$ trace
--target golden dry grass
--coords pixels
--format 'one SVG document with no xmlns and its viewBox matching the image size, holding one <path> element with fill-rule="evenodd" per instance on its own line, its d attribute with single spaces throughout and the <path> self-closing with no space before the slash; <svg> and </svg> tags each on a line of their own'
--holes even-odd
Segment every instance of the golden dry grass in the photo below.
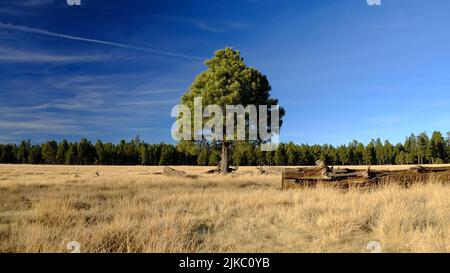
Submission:
<svg viewBox="0 0 450 273">
<path fill-rule="evenodd" d="M 0 165 L 0 252 L 67 252 L 66 246 L 71 240 L 81 243 L 81 252 L 364 252 L 367 242 L 375 240 L 380 241 L 385 252 L 450 252 L 450 185 L 435 184 L 419 185 L 406 189 L 392 186 L 370 191 L 353 189 L 347 191 L 324 188 L 284 191 L 280 190 L 280 177 L 276 175 L 257 175 L 254 168 L 240 168 L 241 174 L 224 176 L 200 174 L 210 168 L 192 167 L 175 167 L 200 176 L 196 179 L 167 177 L 150 173 L 161 171 L 162 167 L 125 167 Z"/>
</svg>

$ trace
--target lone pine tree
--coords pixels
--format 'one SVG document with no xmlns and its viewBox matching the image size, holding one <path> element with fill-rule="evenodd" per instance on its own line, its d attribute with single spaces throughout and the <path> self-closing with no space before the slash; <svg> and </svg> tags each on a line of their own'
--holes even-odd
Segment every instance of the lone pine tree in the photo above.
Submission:
<svg viewBox="0 0 450 273">
<path fill-rule="evenodd" d="M 181 103 L 188 106 L 193 113 L 194 109 L 194 98 L 201 97 L 203 106 L 208 105 L 218 105 L 224 112 L 227 105 L 241 105 L 245 107 L 248 105 L 254 105 L 257 107 L 260 105 L 278 105 L 278 100 L 270 97 L 271 87 L 266 76 L 254 68 L 247 66 L 241 56 L 239 51 L 231 48 L 226 48 L 216 51 L 212 58 L 205 61 L 205 65 L 209 68 L 197 76 L 187 92 L 181 97 Z M 216 144 L 221 146 L 221 159 L 220 168 L 222 173 L 228 172 L 229 168 L 229 150 L 233 145 L 233 139 L 226 139 L 226 125 L 223 129 L 223 140 L 214 141 Z M 280 127 L 284 114 L 284 109 L 280 108 L 279 116 L 280 120 Z M 266 126 L 270 129 L 270 123 Z M 263 141 L 259 138 L 258 141 Z"/>
</svg>

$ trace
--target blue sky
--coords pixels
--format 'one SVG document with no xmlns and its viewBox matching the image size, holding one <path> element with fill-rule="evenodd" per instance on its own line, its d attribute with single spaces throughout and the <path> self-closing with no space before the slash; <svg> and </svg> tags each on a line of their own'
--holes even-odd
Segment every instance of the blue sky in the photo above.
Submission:
<svg viewBox="0 0 450 273">
<path fill-rule="evenodd" d="M 266 1 L 262 0 L 229 1 L 171 1 L 81 0 L 81 6 L 68 6 L 65 0 L 0 0 L 0 143 L 15 142 L 29 138 L 34 142 L 56 139 L 77 140 L 81 137 L 115 142 L 138 135 L 147 142 L 172 142 L 170 131 L 174 119 L 170 117 L 170 111 L 198 73 L 205 69 L 203 61 L 211 56 L 215 50 L 228 46 L 239 49 L 248 65 L 256 67 L 269 78 L 273 95 L 287 111 L 281 134 L 281 140 L 315 144 L 343 144 L 355 139 L 365 142 L 378 137 L 398 142 L 411 133 L 438 130 L 445 132 L 450 131 L 450 46 L 450 2 L 446 0 L 382 0 L 382 6 L 370 6 L 363 0 Z"/>
</svg>

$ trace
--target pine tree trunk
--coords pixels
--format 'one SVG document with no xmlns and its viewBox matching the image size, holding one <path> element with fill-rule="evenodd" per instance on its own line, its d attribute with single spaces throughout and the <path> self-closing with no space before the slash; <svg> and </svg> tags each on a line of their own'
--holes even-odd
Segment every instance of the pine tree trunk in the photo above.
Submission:
<svg viewBox="0 0 450 273">
<path fill-rule="evenodd" d="M 222 141 L 222 145 L 221 160 L 221 173 L 224 174 L 228 173 L 229 171 L 229 167 L 228 162 L 229 164 L 228 155 L 228 146 L 226 142 L 224 141 Z"/>
</svg>

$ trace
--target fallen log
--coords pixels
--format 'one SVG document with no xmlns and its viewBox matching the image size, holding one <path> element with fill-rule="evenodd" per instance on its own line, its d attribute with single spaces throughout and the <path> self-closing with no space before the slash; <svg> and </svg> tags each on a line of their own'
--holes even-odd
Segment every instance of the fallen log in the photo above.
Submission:
<svg viewBox="0 0 450 273">
<path fill-rule="evenodd" d="M 141 172 L 140 175 L 161 175 L 164 173 L 160 171 L 155 172 L 143 171 L 145 172 Z"/>
<path fill-rule="evenodd" d="M 268 174 L 272 174 L 277 175 L 281 174 L 283 170 L 279 168 L 273 167 L 268 167 L 258 166 L 257 169 L 259 174 L 264 174 L 264 175 Z"/>
<path fill-rule="evenodd" d="M 180 170 L 176 170 L 170 167 L 164 167 L 163 171 L 163 175 L 169 176 L 182 177 L 187 177 L 187 176 L 186 172 Z"/>
<path fill-rule="evenodd" d="M 210 169 L 210 170 L 203 172 L 206 174 L 215 174 L 220 173 L 220 169 L 218 168 L 213 168 L 215 169 Z"/>
<path fill-rule="evenodd" d="M 206 174 L 217 174 L 221 173 L 221 168 L 222 167 L 218 166 L 216 168 L 203 172 Z M 229 166 L 228 169 L 228 173 L 236 172 L 238 170 L 238 166 L 234 167 L 233 166 Z"/>
<path fill-rule="evenodd" d="M 316 164 L 318 166 L 293 169 L 284 169 L 282 175 L 282 189 L 309 187 L 315 187 L 319 185 L 342 188 L 359 187 L 371 187 L 381 185 L 393 184 L 393 183 L 407 187 L 413 184 L 424 183 L 431 181 L 450 183 L 450 167 L 444 168 L 425 167 L 421 166 L 415 166 L 405 170 L 379 171 L 373 171 L 369 168 L 365 171 L 346 169 L 333 170 L 322 164 Z"/>
</svg>

